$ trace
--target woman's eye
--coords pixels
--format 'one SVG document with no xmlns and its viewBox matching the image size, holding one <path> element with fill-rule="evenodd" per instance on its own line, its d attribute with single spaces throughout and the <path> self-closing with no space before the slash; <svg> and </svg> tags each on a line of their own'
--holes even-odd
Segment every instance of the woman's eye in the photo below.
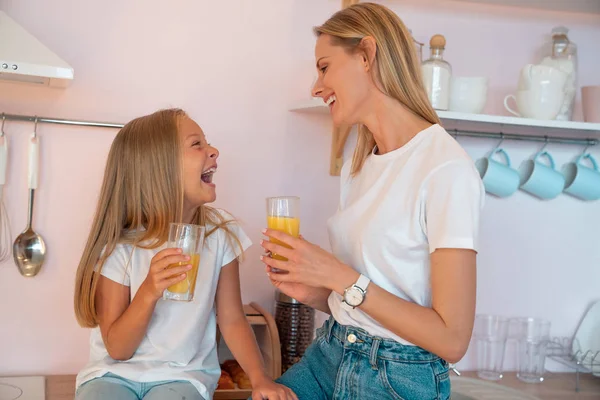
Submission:
<svg viewBox="0 0 600 400">
<path fill-rule="evenodd" d="M 197 141 L 195 141 L 194 143 L 193 141 L 192 147 L 199 146 L 201 146 L 201 142 Z"/>
<path fill-rule="evenodd" d="M 320 69 L 323 74 L 326 72 L 327 66 L 323 66 L 325 67 L 321 67 L 321 69 Z"/>
</svg>

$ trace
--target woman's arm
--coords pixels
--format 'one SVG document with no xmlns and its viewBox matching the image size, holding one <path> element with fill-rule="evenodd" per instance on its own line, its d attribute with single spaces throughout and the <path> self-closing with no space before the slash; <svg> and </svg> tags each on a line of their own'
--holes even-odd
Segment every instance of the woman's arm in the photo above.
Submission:
<svg viewBox="0 0 600 400">
<path fill-rule="evenodd" d="M 439 249 L 431 254 L 432 308 L 424 307 L 397 297 L 371 282 L 368 287 L 365 299 L 360 308 L 389 330 L 412 343 L 432 352 L 452 363 L 461 359 L 465 354 L 471 335 L 475 311 L 476 273 L 476 254 L 473 250 L 459 249 Z M 296 282 L 335 291 L 342 296 L 345 289 L 357 281 L 359 273 L 349 266 L 344 264 L 332 255 L 315 245 L 272 230 L 265 230 L 266 235 L 282 241 L 293 247 L 289 249 L 264 240 L 261 244 L 266 250 L 280 254 L 290 260 L 286 262 L 266 257 L 262 259 L 269 267 L 287 271 L 287 273 L 270 273 L 270 279 L 283 283 Z"/>
<path fill-rule="evenodd" d="M 364 301 L 360 308 L 376 320 L 383 326 L 406 340 L 438 355 L 451 363 L 457 363 L 466 353 L 470 340 L 474 321 L 476 293 L 476 254 L 473 250 L 455 249 L 437 249 L 431 256 L 431 277 L 432 303 L 431 308 L 418 305 L 400 298 L 372 283 L 369 284 Z M 348 279 L 337 281 L 335 291 L 342 295 L 345 288 L 356 282 L 352 277 L 358 279 L 359 273 L 352 274 L 348 269 Z"/>
<path fill-rule="evenodd" d="M 239 261 L 235 259 L 223 267 L 220 273 L 219 282 L 216 295 L 217 319 L 222 336 L 232 354 L 238 362 L 243 370 L 247 373 L 253 388 L 253 399 L 260 399 L 264 396 L 269 399 L 298 399 L 290 389 L 282 385 L 275 384 L 266 372 L 264 362 L 253 331 L 248 322 L 245 315 L 241 298 L 239 278 Z"/>
<path fill-rule="evenodd" d="M 282 282 L 271 278 L 271 283 L 285 294 L 297 300 L 302 303 L 327 314 L 331 314 L 328 302 L 328 299 L 331 293 L 331 289 L 313 287 L 298 283 L 290 282 Z M 266 266 L 267 275 L 271 276 L 272 271 L 270 267 Z"/>
<path fill-rule="evenodd" d="M 185 273 L 191 266 L 182 266 L 166 270 L 167 265 L 187 260 L 177 249 L 167 249 L 158 253 L 153 259 L 148 276 L 130 303 L 130 287 L 120 284 L 100 275 L 95 296 L 95 305 L 102 337 L 106 348 L 111 358 L 122 361 L 131 358 L 137 349 L 145 334 L 157 301 L 162 297 L 162 292 L 169 286 L 184 279 Z"/>
</svg>

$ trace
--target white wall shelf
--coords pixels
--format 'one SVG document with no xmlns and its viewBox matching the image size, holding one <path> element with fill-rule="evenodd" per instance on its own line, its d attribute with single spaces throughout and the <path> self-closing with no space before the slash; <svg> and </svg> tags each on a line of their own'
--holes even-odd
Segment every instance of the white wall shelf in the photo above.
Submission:
<svg viewBox="0 0 600 400">
<path fill-rule="evenodd" d="M 555 131 L 571 131 L 575 132 L 579 135 L 596 135 L 600 140 L 600 123 L 591 123 L 574 121 L 540 120 L 508 116 L 477 114 L 470 114 L 447 111 L 438 111 L 438 116 L 446 122 L 452 122 L 464 124 L 468 123 L 485 124 L 508 127 L 512 126 L 519 127 L 526 127 L 548 129 Z M 330 109 L 320 100 L 310 100 L 298 103 L 291 107 L 289 111 L 298 112 L 328 114 Z"/>
<path fill-rule="evenodd" d="M 460 136 L 466 136 L 495 139 L 521 140 L 593 146 L 600 143 L 600 123 L 590 123 L 574 121 L 540 120 L 508 116 L 479 114 L 471 114 L 443 111 L 437 111 L 445 129 Z M 329 109 L 320 98 L 297 103 L 289 109 L 293 112 L 328 115 Z M 339 169 L 342 163 L 341 156 L 347 135 L 345 131 L 332 141 L 332 155 L 330 175 L 339 175 Z"/>
<path fill-rule="evenodd" d="M 487 4 L 535 9 L 550 11 L 557 11 L 579 13 L 585 13 L 600 14 L 600 0 L 453 0 L 453 1 L 474 3 Z"/>
</svg>

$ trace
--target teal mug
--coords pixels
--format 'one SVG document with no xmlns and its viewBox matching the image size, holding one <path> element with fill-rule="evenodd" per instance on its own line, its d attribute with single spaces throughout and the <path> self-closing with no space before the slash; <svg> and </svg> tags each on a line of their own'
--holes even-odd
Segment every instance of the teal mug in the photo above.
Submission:
<svg viewBox="0 0 600 400">
<path fill-rule="evenodd" d="M 542 200 L 549 200 L 558 196 L 564 190 L 565 179 L 562 174 L 555 169 L 555 163 L 551 155 L 546 150 L 535 154 L 533 158 L 524 161 L 519 168 L 520 182 L 520 189 Z M 541 158 L 545 158 L 549 164 L 547 166 L 538 160 Z"/>
<path fill-rule="evenodd" d="M 475 164 L 479 172 L 485 188 L 486 192 L 501 198 L 507 197 L 515 193 L 519 189 L 520 180 L 518 172 L 511 167 L 510 159 L 505 150 L 499 148 L 492 151 L 487 157 L 477 160 Z M 501 154 L 504 158 L 504 164 L 492 159 L 495 154 Z"/>
<path fill-rule="evenodd" d="M 591 154 L 587 153 L 581 155 L 574 161 L 564 165 L 562 169 L 562 173 L 565 179 L 565 183 L 564 192 L 574 197 L 584 200 L 591 201 L 600 199 L 600 173 L 597 162 Z M 588 160 L 591 164 L 592 168 L 582 165 L 584 160 Z"/>
</svg>

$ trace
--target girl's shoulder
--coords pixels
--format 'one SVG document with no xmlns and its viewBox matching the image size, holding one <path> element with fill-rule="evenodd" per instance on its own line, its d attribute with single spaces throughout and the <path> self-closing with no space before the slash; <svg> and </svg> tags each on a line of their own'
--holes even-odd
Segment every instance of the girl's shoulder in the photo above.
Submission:
<svg viewBox="0 0 600 400">
<path fill-rule="evenodd" d="M 215 251 L 219 256 L 223 258 L 222 265 L 229 263 L 232 259 L 239 257 L 246 249 L 252 245 L 252 242 L 242 227 L 241 221 L 231 213 L 223 209 L 217 208 L 211 208 L 206 210 L 206 235 L 205 242 L 207 249 Z"/>
</svg>

